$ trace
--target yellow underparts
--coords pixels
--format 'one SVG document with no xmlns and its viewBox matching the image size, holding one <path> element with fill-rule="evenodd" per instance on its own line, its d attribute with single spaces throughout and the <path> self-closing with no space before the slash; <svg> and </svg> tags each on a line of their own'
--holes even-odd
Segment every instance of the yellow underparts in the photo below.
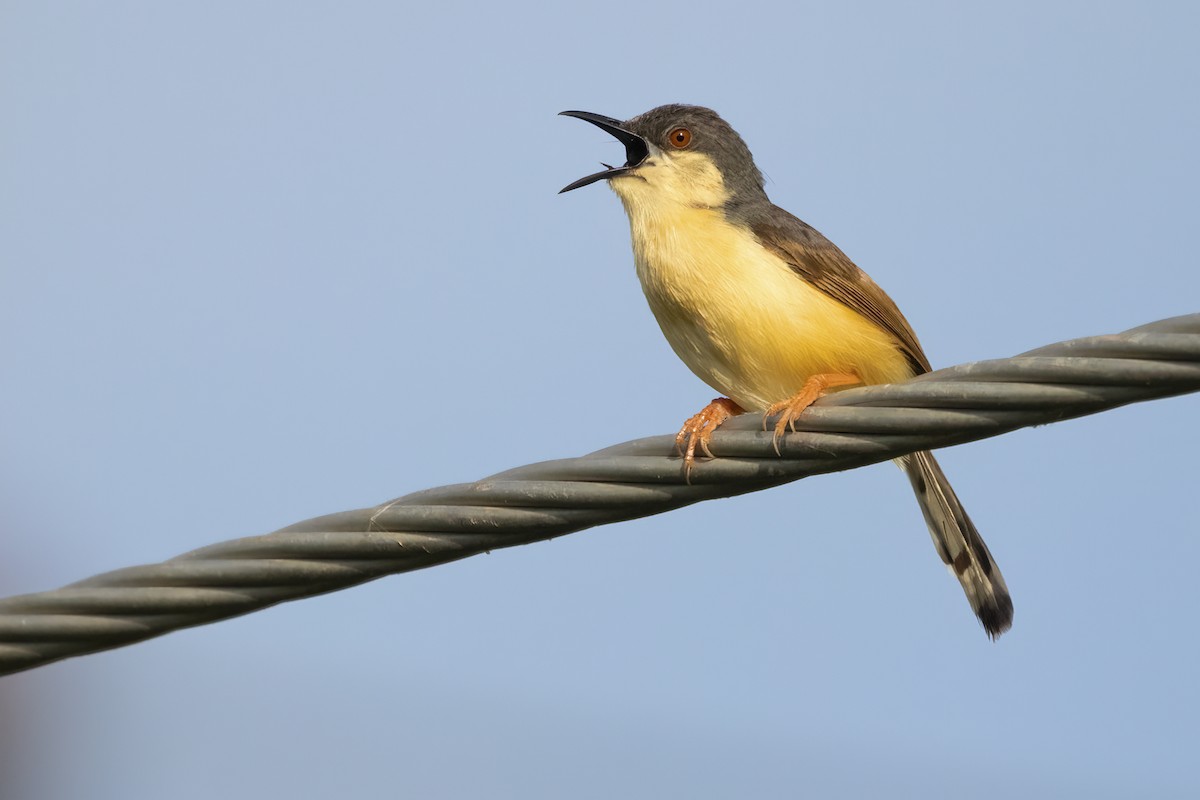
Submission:
<svg viewBox="0 0 1200 800">
<path fill-rule="evenodd" d="M 766 250 L 748 229 L 728 222 L 718 204 L 700 208 L 694 203 L 662 203 L 661 186 L 655 187 L 654 202 L 639 202 L 643 188 L 632 177 L 613 182 L 630 216 L 636 268 L 650 307 L 674 351 L 698 377 L 748 410 L 762 410 L 797 393 L 812 374 L 855 372 L 865 384 L 900 382 L 912 376 L 912 370 L 894 339 L 870 321 L 800 278 L 783 260 Z M 689 199 L 698 196 L 695 185 L 687 187 Z"/>
</svg>

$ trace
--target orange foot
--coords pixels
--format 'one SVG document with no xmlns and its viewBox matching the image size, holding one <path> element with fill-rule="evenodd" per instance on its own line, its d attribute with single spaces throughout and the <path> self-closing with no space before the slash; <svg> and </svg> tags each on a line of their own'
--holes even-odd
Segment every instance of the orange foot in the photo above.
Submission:
<svg viewBox="0 0 1200 800">
<path fill-rule="evenodd" d="M 688 419 L 678 433 L 675 440 L 676 450 L 684 459 L 685 478 L 690 482 L 690 474 L 694 463 L 697 446 L 704 456 L 713 457 L 708 445 L 716 428 L 732 416 L 744 413 L 744 409 L 728 398 L 716 398 L 698 413 Z"/>
<path fill-rule="evenodd" d="M 779 441 L 787 429 L 795 431 L 794 423 L 803 411 L 834 387 L 858 384 L 862 380 L 852 372 L 845 373 L 827 373 L 810 376 L 798 393 L 789 399 L 776 403 L 768 408 L 764 415 L 763 429 L 766 430 L 768 418 L 776 414 L 780 415 L 774 429 L 773 441 L 776 453 L 780 454 Z"/>
</svg>

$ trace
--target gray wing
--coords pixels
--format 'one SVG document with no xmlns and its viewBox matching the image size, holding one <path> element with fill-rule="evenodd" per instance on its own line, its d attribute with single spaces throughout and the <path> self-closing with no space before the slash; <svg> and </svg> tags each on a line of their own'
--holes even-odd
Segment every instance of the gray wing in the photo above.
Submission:
<svg viewBox="0 0 1200 800">
<path fill-rule="evenodd" d="M 781 257 L 801 279 L 870 320 L 893 336 L 906 355 L 916 374 L 929 372 L 931 367 L 912 328 L 891 298 L 838 248 L 818 231 L 781 208 L 771 205 L 771 213 L 750 224 L 752 231 L 763 245 Z"/>
</svg>

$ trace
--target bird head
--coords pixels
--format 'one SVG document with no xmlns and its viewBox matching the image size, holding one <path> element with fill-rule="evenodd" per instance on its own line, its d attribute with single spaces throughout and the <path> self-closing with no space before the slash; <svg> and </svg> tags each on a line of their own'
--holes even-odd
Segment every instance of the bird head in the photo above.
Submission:
<svg viewBox="0 0 1200 800">
<path fill-rule="evenodd" d="M 675 205 L 703 208 L 723 208 L 733 200 L 744 201 L 765 197 L 762 176 L 741 136 L 713 110 L 698 106 L 673 104 L 658 107 L 625 121 L 583 111 L 565 111 L 560 113 L 587 121 L 612 135 L 626 147 L 626 162 L 620 166 L 604 165 L 605 169 L 577 180 L 563 188 L 561 194 L 605 179 L 629 209 Z"/>
</svg>

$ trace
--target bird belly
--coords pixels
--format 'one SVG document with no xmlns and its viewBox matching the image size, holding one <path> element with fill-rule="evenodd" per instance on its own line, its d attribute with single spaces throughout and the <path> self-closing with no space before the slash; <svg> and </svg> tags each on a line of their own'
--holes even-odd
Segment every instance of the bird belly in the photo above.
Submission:
<svg viewBox="0 0 1200 800">
<path fill-rule="evenodd" d="M 632 220 L 636 269 L 649 304 L 672 349 L 698 377 L 748 410 L 762 410 L 797 393 L 811 375 L 854 371 L 866 384 L 903 381 L 914 373 L 897 342 L 882 328 L 805 281 L 780 258 L 765 249 L 748 229 L 728 222 L 719 210 L 688 208 L 675 214 L 673 219 Z"/>
</svg>

